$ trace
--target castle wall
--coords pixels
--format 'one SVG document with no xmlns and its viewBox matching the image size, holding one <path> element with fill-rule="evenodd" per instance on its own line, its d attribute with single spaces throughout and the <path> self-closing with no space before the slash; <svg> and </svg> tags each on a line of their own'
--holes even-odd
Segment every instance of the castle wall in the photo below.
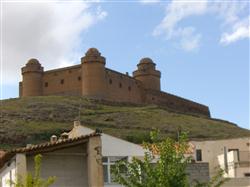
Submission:
<svg viewBox="0 0 250 187">
<path fill-rule="evenodd" d="M 145 102 L 148 103 L 152 103 L 160 105 L 166 106 L 174 110 L 181 111 L 179 112 L 194 114 L 203 115 L 209 117 L 210 117 L 210 114 L 209 109 L 207 106 L 188 100 L 171 94 L 160 91 L 152 90 L 145 90 Z"/>
<path fill-rule="evenodd" d="M 109 100 L 119 102 L 123 102 L 140 103 L 142 102 L 141 97 L 142 91 L 141 93 L 142 87 L 141 82 L 133 78 L 128 75 L 117 72 L 106 68 L 106 75 L 107 93 L 107 100 Z"/>
<path fill-rule="evenodd" d="M 143 83 L 144 87 L 147 89 L 151 89 L 160 91 L 160 81 L 158 77 L 152 75 L 148 75 L 146 76 L 137 76 L 136 79 Z"/>
<path fill-rule="evenodd" d="M 94 99 L 106 99 L 107 91 L 107 85 L 105 79 L 105 68 L 103 63 L 97 62 L 90 62 L 84 63 L 83 61 L 82 66 L 82 92 L 81 92 L 83 96 L 88 97 Z"/>
<path fill-rule="evenodd" d="M 39 96 L 43 95 L 42 90 L 42 73 L 32 72 L 28 72 L 27 74 L 26 72 L 24 76 L 23 74 L 23 79 L 21 88 L 22 93 L 21 95 L 26 97 L 27 96 Z"/>
<path fill-rule="evenodd" d="M 72 66 L 70 67 L 46 71 L 43 74 L 43 84 L 42 82 L 43 90 L 43 95 L 81 95 L 81 80 L 82 82 L 81 73 L 81 65 L 75 65 L 77 66 Z"/>
</svg>

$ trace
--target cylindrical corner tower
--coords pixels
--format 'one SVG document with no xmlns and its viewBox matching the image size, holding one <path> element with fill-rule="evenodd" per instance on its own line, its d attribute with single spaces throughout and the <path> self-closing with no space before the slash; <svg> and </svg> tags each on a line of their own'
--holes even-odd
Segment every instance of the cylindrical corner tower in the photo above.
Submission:
<svg viewBox="0 0 250 187">
<path fill-rule="evenodd" d="M 42 89 L 42 84 L 43 68 L 37 59 L 30 59 L 25 66 L 25 67 L 22 68 L 22 79 L 23 77 L 22 84 L 22 90 L 21 88 L 22 93 L 20 94 L 22 97 L 31 96 L 40 96 L 43 94 Z"/>
<path fill-rule="evenodd" d="M 151 89 L 160 91 L 160 79 L 161 75 L 160 71 L 156 70 L 155 67 L 156 66 L 152 59 L 148 58 L 142 58 L 137 66 L 138 68 L 137 70 L 133 72 L 133 77 L 138 80 L 141 81 L 146 89 Z"/>
<path fill-rule="evenodd" d="M 82 95 L 85 96 L 96 99 L 104 99 L 106 98 L 107 88 L 105 77 L 105 58 L 101 56 L 101 53 L 95 48 L 90 48 L 86 53 L 84 57 L 81 58 L 82 68 Z"/>
</svg>

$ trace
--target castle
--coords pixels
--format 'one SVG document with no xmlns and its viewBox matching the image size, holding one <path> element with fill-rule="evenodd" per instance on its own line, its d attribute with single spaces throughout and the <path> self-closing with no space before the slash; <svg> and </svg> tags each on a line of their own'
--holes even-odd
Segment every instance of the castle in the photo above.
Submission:
<svg viewBox="0 0 250 187">
<path fill-rule="evenodd" d="M 162 105 L 179 112 L 201 115 L 210 117 L 209 107 L 180 97 L 161 91 L 160 86 L 160 79 L 161 75 L 160 71 L 156 70 L 156 64 L 149 58 L 142 58 L 137 66 L 139 68 L 133 72 L 133 76 L 131 76 L 109 69 L 105 67 L 106 60 L 97 49 L 91 47 L 81 59 L 81 64 L 63 68 L 45 71 L 37 59 L 30 59 L 22 69 L 22 82 L 19 83 L 19 97 L 35 96 L 58 95 L 73 95 L 116 102 L 121 102 L 141 104 L 155 104 Z"/>
</svg>

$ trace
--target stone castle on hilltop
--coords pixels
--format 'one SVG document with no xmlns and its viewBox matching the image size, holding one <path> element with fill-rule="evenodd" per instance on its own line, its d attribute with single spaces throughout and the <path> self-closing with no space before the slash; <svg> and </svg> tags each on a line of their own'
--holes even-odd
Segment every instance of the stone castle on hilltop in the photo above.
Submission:
<svg viewBox="0 0 250 187">
<path fill-rule="evenodd" d="M 81 64 L 68 67 L 45 71 L 37 59 L 30 59 L 22 70 L 22 82 L 19 83 L 19 93 L 20 97 L 35 96 L 58 95 L 70 95 L 83 96 L 91 98 L 117 102 L 123 102 L 141 104 L 156 104 L 165 106 L 179 112 L 188 113 L 210 117 L 209 107 L 180 97 L 161 91 L 160 86 L 160 79 L 161 75 L 160 71 L 156 70 L 156 64 L 149 58 L 142 58 L 137 66 L 139 68 L 133 72 L 133 76 L 131 76 L 109 69 L 105 67 L 106 60 L 97 49 L 91 47 L 81 59 Z"/>
</svg>

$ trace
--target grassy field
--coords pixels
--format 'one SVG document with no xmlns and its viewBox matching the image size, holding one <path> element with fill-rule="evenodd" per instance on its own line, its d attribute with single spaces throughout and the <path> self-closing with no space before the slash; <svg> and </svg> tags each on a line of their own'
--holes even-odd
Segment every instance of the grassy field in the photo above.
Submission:
<svg viewBox="0 0 250 187">
<path fill-rule="evenodd" d="M 37 143 L 47 141 L 52 134 L 58 135 L 65 131 L 69 131 L 73 126 L 73 121 L 80 118 L 82 125 L 94 128 L 99 128 L 104 132 L 140 144 L 143 140 L 147 140 L 149 132 L 154 128 L 160 129 L 162 136 L 176 137 L 177 131 L 181 130 L 188 132 L 190 139 L 217 139 L 232 138 L 250 136 L 250 131 L 245 129 L 240 128 L 236 125 L 227 121 L 212 119 L 208 118 L 177 113 L 168 109 L 153 105 L 143 106 L 123 104 L 117 104 L 91 100 L 79 97 L 51 96 L 44 97 L 32 97 L 28 98 L 1 100 L 0 141 L 0 149 L 7 149 L 24 145 L 28 143 Z"/>
</svg>

